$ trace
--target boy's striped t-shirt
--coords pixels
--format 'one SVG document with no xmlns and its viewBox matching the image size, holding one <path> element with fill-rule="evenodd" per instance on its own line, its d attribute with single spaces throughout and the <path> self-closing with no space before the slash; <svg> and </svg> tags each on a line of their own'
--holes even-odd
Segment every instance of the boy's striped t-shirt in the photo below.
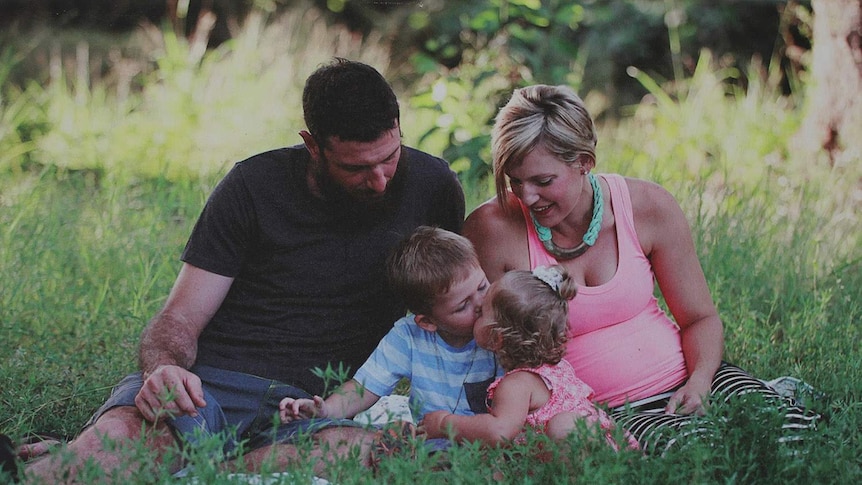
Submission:
<svg viewBox="0 0 862 485">
<path fill-rule="evenodd" d="M 410 380 L 410 408 L 417 423 L 428 412 L 442 410 L 462 415 L 472 415 L 487 409 L 471 409 L 468 400 L 471 384 L 482 383 L 485 390 L 492 379 L 502 375 L 502 370 L 499 366 L 493 353 L 477 346 L 475 339 L 459 349 L 451 346 L 436 333 L 424 330 L 415 323 L 413 315 L 408 315 L 395 322 L 394 326 L 383 338 L 369 358 L 355 374 L 354 379 L 371 392 L 379 396 L 391 395 L 400 380 L 405 378 Z"/>
</svg>

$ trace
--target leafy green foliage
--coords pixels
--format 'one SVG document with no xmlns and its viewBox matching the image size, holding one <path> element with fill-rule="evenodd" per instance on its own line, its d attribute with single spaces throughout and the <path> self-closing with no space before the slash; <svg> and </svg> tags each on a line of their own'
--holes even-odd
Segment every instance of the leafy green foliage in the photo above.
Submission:
<svg viewBox="0 0 862 485">
<path fill-rule="evenodd" d="M 441 21 L 434 23 L 435 35 L 425 40 L 423 48 L 410 59 L 416 71 L 426 75 L 416 94 L 410 98 L 410 106 L 432 126 L 422 133 L 419 144 L 440 150 L 468 187 L 468 200 L 473 205 L 483 200 L 491 184 L 488 147 L 493 119 L 499 106 L 506 102 L 513 88 L 537 82 L 578 85 L 582 70 L 579 64 L 580 48 L 563 32 L 576 28 L 583 15 L 583 7 L 572 3 L 559 1 L 543 2 L 530 0 L 510 1 L 493 0 L 486 2 L 474 2 L 463 9 L 442 10 L 432 17 Z M 438 72 L 437 63 L 454 65 L 441 77 Z M 428 15 L 421 10 L 411 14 L 417 17 Z"/>
</svg>

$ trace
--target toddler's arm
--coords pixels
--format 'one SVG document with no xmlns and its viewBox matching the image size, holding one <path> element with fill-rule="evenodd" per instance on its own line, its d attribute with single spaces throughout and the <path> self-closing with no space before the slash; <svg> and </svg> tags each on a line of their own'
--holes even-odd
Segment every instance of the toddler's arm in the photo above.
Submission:
<svg viewBox="0 0 862 485">
<path fill-rule="evenodd" d="M 490 445 L 494 445 L 514 439 L 523 428 L 535 394 L 548 392 L 547 388 L 538 376 L 525 372 L 518 372 L 505 376 L 496 388 L 493 406 L 488 414 L 482 414 L 471 416 L 456 415 L 443 411 L 437 411 L 426 414 L 420 424 L 421 428 L 429 438 L 452 437 L 457 440 L 473 441 L 478 440 Z"/>
</svg>

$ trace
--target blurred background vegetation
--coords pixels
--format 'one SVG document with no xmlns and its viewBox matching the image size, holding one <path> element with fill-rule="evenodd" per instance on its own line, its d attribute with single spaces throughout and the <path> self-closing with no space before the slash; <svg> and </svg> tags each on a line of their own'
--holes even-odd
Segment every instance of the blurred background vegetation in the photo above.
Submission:
<svg viewBox="0 0 862 485">
<path fill-rule="evenodd" d="M 586 98 L 594 116 L 601 120 L 630 115 L 655 86 L 675 96 L 707 52 L 711 69 L 719 70 L 723 87 L 746 89 L 751 82 L 766 84 L 771 93 L 790 94 L 798 87 L 810 41 L 810 8 L 804 1 L 750 0 L 715 2 L 708 0 L 597 0 L 578 2 L 555 0 L 420 0 L 151 0 L 147 1 L 79 0 L 3 0 L 0 4 L 0 73 L 2 118 L 0 128 L 0 169 L 52 165 L 105 172 L 114 177 L 163 174 L 172 179 L 220 171 L 235 159 L 261 149 L 299 141 L 287 131 L 301 128 L 298 96 L 304 76 L 331 54 L 362 58 L 384 70 L 400 93 L 407 115 L 404 121 L 407 141 L 448 158 L 467 185 L 484 195 L 487 182 L 488 136 L 493 116 L 514 87 L 532 83 L 571 84 Z"/>
<path fill-rule="evenodd" d="M 709 49 L 718 57 L 731 56 L 730 62 L 746 62 L 754 56 L 784 64 L 785 68 L 798 69 L 798 56 L 786 56 L 787 48 L 809 48 L 805 22 L 806 1 L 768 0 L 592 0 L 577 2 L 554 0 L 488 0 L 468 1 L 444 0 L 78 0 L 3 0 L 0 4 L 0 20 L 11 35 L 46 27 L 63 31 L 85 30 L 90 35 L 104 33 L 102 49 L 118 41 L 110 37 L 135 31 L 143 22 L 171 26 L 178 35 L 194 35 L 202 16 L 213 14 L 212 25 L 207 27 L 207 46 L 213 48 L 234 37 L 246 17 L 253 11 L 265 11 L 275 15 L 286 11 L 316 8 L 328 24 L 340 24 L 358 35 L 383 34 L 391 48 L 392 65 L 405 75 L 458 67 L 471 59 L 474 52 L 491 45 L 502 45 L 515 63 L 501 74 L 544 82 L 576 81 L 587 91 L 605 91 L 617 106 L 636 103 L 645 90 L 625 72 L 628 66 L 636 66 L 667 80 L 680 75 L 685 67 L 692 68 L 701 49 Z M 44 72 L 46 55 L 30 69 L 19 70 L 22 77 Z M 53 32 L 47 44 L 63 43 Z"/>
</svg>

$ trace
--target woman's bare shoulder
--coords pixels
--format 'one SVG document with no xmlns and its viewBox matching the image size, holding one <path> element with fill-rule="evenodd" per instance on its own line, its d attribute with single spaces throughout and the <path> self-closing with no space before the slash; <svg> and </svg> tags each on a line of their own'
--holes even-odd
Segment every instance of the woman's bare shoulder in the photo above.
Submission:
<svg viewBox="0 0 862 485">
<path fill-rule="evenodd" d="M 674 211 L 679 210 L 679 204 L 670 192 L 659 184 L 651 181 L 636 178 L 624 177 L 629 190 L 636 221 L 639 218 L 651 218 L 667 215 L 666 211 Z"/>
<path fill-rule="evenodd" d="M 680 205 L 671 193 L 659 184 L 641 179 L 626 178 L 631 198 L 634 221 L 637 234 L 645 254 L 650 255 L 654 249 L 664 245 L 674 245 L 690 238 L 690 228 Z"/>
<path fill-rule="evenodd" d="M 498 198 L 494 197 L 476 207 L 468 216 L 465 222 L 465 234 L 470 231 L 478 231 L 482 233 L 492 232 L 493 233 L 520 223 L 521 217 L 519 213 L 514 209 L 507 210 L 498 202 Z"/>
<path fill-rule="evenodd" d="M 497 202 L 497 197 L 493 197 L 478 205 L 467 217 L 467 223 L 482 227 L 493 226 L 505 223 L 512 219 L 510 212 Z"/>
<path fill-rule="evenodd" d="M 488 276 L 492 281 L 507 271 L 524 266 L 524 260 L 529 261 L 529 256 L 527 251 L 526 232 L 523 217 L 517 207 L 508 211 L 499 204 L 496 197 L 482 204 L 472 211 L 465 221 L 463 232 L 466 237 L 471 240 L 479 256 L 480 261 Z"/>
</svg>

